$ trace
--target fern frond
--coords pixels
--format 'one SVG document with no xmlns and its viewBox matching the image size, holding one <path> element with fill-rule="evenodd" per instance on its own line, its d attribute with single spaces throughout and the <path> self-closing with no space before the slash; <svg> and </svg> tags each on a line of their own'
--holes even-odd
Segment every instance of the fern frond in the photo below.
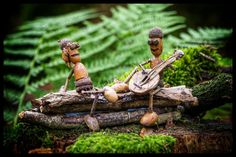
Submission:
<svg viewBox="0 0 236 157">
<path fill-rule="evenodd" d="M 27 69 L 29 70 L 27 75 L 23 75 L 21 79 L 17 77 L 13 72 L 6 72 L 5 77 L 5 81 L 12 82 L 17 81 L 18 85 L 23 86 L 23 91 L 17 94 L 18 101 L 19 103 L 18 107 L 17 114 L 22 110 L 24 105 L 23 101 L 25 94 L 29 92 L 28 89 L 31 91 L 35 91 L 39 85 L 43 85 L 43 83 L 47 82 L 52 81 L 52 77 L 39 82 L 38 81 L 38 86 L 30 86 L 31 77 L 37 77 L 44 68 L 49 68 L 44 66 L 48 60 L 46 60 L 47 57 L 51 57 L 51 60 L 57 58 L 58 52 L 52 53 L 47 54 L 47 52 L 58 47 L 57 42 L 55 39 L 69 34 L 75 31 L 74 27 L 68 27 L 68 26 L 79 23 L 85 20 L 93 18 L 99 15 L 93 10 L 85 10 L 77 12 L 71 13 L 65 15 L 45 18 L 41 18 L 24 24 L 20 27 L 18 32 L 14 34 L 9 35 L 4 41 L 4 48 L 6 54 L 12 54 L 15 56 L 19 54 L 30 57 L 27 59 L 20 59 L 16 60 L 15 58 L 11 59 L 11 56 L 4 60 L 4 66 L 14 66 L 20 67 L 23 69 Z M 7 88 L 3 90 L 10 93 L 8 94 L 4 94 L 4 98 L 9 100 L 15 101 L 15 97 L 13 97 L 13 92 Z M 25 47 L 31 47 L 25 51 Z M 19 47 L 23 47 L 20 50 Z M 15 121 L 16 124 L 17 115 Z"/>
<path fill-rule="evenodd" d="M 7 48 L 5 47 L 4 49 L 4 53 L 11 55 L 20 55 L 32 57 L 33 55 L 34 57 L 35 51 L 31 49 L 20 49 L 16 50 L 16 49 Z"/>
<path fill-rule="evenodd" d="M 102 60 L 95 60 L 95 61 L 91 63 L 93 64 L 88 65 L 88 70 L 89 68 L 88 72 L 91 73 L 97 73 L 101 71 L 103 71 L 107 69 L 113 68 L 119 65 L 125 61 L 131 54 L 127 53 L 124 53 L 118 56 L 114 55 L 115 54 L 108 54 L 110 55 L 106 58 Z M 114 63 L 113 61 L 115 57 L 115 56 L 118 57 Z"/>
<path fill-rule="evenodd" d="M 25 85 L 26 77 L 27 76 L 13 75 L 5 75 L 4 77 L 4 81 L 8 81 L 20 87 L 23 87 Z"/>
<path fill-rule="evenodd" d="M 208 28 L 210 27 L 201 28 L 201 27 L 196 30 L 192 29 L 188 29 L 187 32 L 189 33 L 181 33 L 179 38 L 177 38 L 173 36 L 168 36 L 168 41 L 172 43 L 171 44 L 177 47 L 186 47 L 204 45 L 213 45 L 218 48 L 223 46 L 224 44 L 224 40 L 221 39 L 228 38 L 232 33 L 232 29 L 214 28 Z"/>
<path fill-rule="evenodd" d="M 21 95 L 21 91 L 16 90 L 9 88 L 4 88 L 4 97 L 6 98 L 10 98 L 7 100 L 11 100 L 12 102 L 20 100 L 19 99 L 19 95 Z"/>
<path fill-rule="evenodd" d="M 66 15 L 57 16 L 45 18 L 41 18 L 33 21 L 31 21 L 23 25 L 19 28 L 20 30 L 33 29 L 40 29 L 45 30 L 59 29 L 59 28 L 75 24 L 83 21 L 89 19 L 99 16 L 98 15 L 93 9 L 89 9 L 87 10 L 81 10 L 77 12 L 73 12 Z"/>
<path fill-rule="evenodd" d="M 98 53 L 99 53 L 104 50 L 108 47 L 112 45 L 111 44 L 115 42 L 116 40 L 117 39 L 113 36 L 110 38 L 108 38 L 100 45 L 95 46 L 95 48 L 92 48 L 88 50 L 84 49 L 82 54 L 81 55 L 81 59 L 84 59 L 89 58 L 94 55 Z"/>
<path fill-rule="evenodd" d="M 44 35 L 44 39 L 50 39 L 50 40 L 54 38 L 59 38 L 64 35 L 67 35 L 68 34 L 76 31 L 76 28 L 72 27 L 69 28 L 65 27 L 63 28 L 62 28 L 52 32 L 50 32 Z"/>
<path fill-rule="evenodd" d="M 4 64 L 3 62 L 4 66 L 8 66 L 21 67 L 24 69 L 29 69 L 30 67 L 31 61 L 29 60 L 4 60 Z"/>
<path fill-rule="evenodd" d="M 6 46 L 10 46 L 23 45 L 30 45 L 35 46 L 39 44 L 39 39 L 29 38 L 17 38 L 13 39 L 4 41 L 4 45 Z"/>
<path fill-rule="evenodd" d="M 43 53 L 41 54 L 43 55 L 39 55 L 36 62 L 39 63 L 44 61 L 44 60 L 49 58 L 55 56 L 55 54 L 60 54 L 61 52 L 61 51 L 57 49 L 59 48 L 53 48 L 55 49 L 51 49 L 49 52 Z"/>
<path fill-rule="evenodd" d="M 53 82 L 59 80 L 65 80 L 65 79 L 68 75 L 69 70 L 64 70 L 62 71 L 57 72 L 55 73 L 51 73 L 53 74 L 46 77 L 31 84 L 30 85 L 30 86 L 35 88 L 32 89 L 28 88 L 28 90 L 34 91 L 32 90 L 39 88 L 37 87 L 42 86 L 49 82 Z"/>
<path fill-rule="evenodd" d="M 44 34 L 45 32 L 45 30 L 27 30 L 29 31 L 20 32 L 13 34 L 9 35 L 8 38 L 16 38 L 34 36 L 40 36 Z"/>
</svg>

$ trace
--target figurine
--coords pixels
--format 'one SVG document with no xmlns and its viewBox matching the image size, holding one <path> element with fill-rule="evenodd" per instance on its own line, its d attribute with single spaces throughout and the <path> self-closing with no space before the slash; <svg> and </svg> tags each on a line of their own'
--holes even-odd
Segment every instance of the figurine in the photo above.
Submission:
<svg viewBox="0 0 236 157">
<path fill-rule="evenodd" d="M 82 95 L 93 94 L 94 96 L 94 100 L 89 115 L 85 116 L 84 120 L 88 127 L 94 131 L 99 130 L 99 125 L 97 120 L 93 115 L 95 110 L 98 97 L 99 94 L 103 94 L 106 99 L 110 102 L 113 103 L 117 101 L 118 100 L 118 96 L 114 89 L 110 87 L 106 86 L 101 90 L 95 89 L 91 80 L 85 67 L 80 61 L 80 55 L 78 50 L 80 47 L 80 45 L 67 39 L 63 39 L 58 41 L 61 49 L 62 51 L 62 58 L 66 63 L 69 68 L 72 68 L 66 80 L 65 85 L 61 87 L 60 92 L 65 92 L 67 91 L 68 83 L 74 73 L 75 80 L 75 84 L 77 93 Z"/>
<path fill-rule="evenodd" d="M 149 38 L 148 43 L 150 47 L 151 52 L 154 56 L 154 58 L 147 61 L 141 64 L 139 64 L 139 67 L 143 70 L 139 71 L 138 70 L 138 66 L 134 69 L 124 82 L 124 83 L 128 84 L 129 88 L 129 90 L 133 92 L 138 95 L 149 94 L 149 105 L 148 112 L 141 118 L 140 122 L 141 124 L 147 126 L 153 126 L 158 119 L 158 115 L 153 111 L 153 95 L 160 91 L 161 87 L 163 87 L 163 83 L 161 79 L 163 74 L 163 69 L 167 67 L 171 67 L 171 63 L 172 63 L 177 59 L 181 58 L 184 54 L 181 50 L 175 50 L 173 55 L 166 60 L 167 61 L 162 61 L 160 56 L 161 56 L 163 48 L 162 41 L 163 34 L 160 28 L 153 28 L 149 33 Z M 150 68 L 152 69 L 146 69 L 142 66 L 149 63 L 150 63 Z"/>
<path fill-rule="evenodd" d="M 93 88 L 93 85 L 91 80 L 89 76 L 88 75 L 87 69 L 85 67 L 80 61 L 80 55 L 78 50 L 80 47 L 80 45 L 79 44 L 75 42 L 71 42 L 71 41 L 67 39 L 63 39 L 58 41 L 61 49 L 62 51 L 62 58 L 66 63 L 69 68 L 73 68 L 72 69 L 69 74 L 69 75 L 66 80 L 66 82 L 64 86 L 61 90 L 62 92 L 66 92 L 67 90 L 68 84 L 71 77 L 74 74 L 76 90 L 79 94 L 83 90 L 89 90 Z"/>
<path fill-rule="evenodd" d="M 67 39 L 63 39 L 58 41 L 61 49 L 62 51 L 62 58 L 66 63 L 69 68 L 72 68 L 66 80 L 65 84 L 60 90 L 60 92 L 65 92 L 67 91 L 68 83 L 74 73 L 76 92 L 80 94 L 84 94 L 83 91 L 86 91 L 93 90 L 93 84 L 88 74 L 87 70 L 84 65 L 80 62 L 80 55 L 78 50 L 80 47 L 79 43 L 73 42 Z M 94 112 L 96 103 L 98 98 L 96 94 L 94 100 L 93 104 L 91 108 L 90 115 L 86 116 L 85 119 L 86 124 L 90 127 L 90 126 L 94 126 L 95 130 L 99 129 L 99 127 L 98 122 L 96 118 L 92 117 Z M 94 124 L 89 124 L 92 123 Z"/>
</svg>

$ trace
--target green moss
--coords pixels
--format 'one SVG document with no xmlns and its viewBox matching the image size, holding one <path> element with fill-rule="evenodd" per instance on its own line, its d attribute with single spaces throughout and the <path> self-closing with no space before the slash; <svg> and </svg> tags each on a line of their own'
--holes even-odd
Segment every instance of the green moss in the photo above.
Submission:
<svg viewBox="0 0 236 157">
<path fill-rule="evenodd" d="M 225 57 L 223 58 L 222 56 L 221 59 L 220 57 L 218 61 L 219 65 L 219 66 L 224 67 L 228 67 L 233 66 L 233 60 L 234 59 Z"/>
<path fill-rule="evenodd" d="M 171 153 L 176 140 L 175 138 L 171 136 L 159 135 L 154 135 L 146 136 L 143 138 L 138 135 L 139 134 L 129 133 L 114 133 L 98 132 L 96 133 L 90 133 L 81 135 L 74 144 L 67 147 L 67 152 L 72 153 Z"/>
<path fill-rule="evenodd" d="M 215 108 L 211 110 L 207 111 L 206 115 L 202 118 L 205 120 L 222 120 L 224 119 L 232 116 L 232 107 L 233 107 L 232 103 L 226 103 L 226 104 L 217 108 Z"/>
<path fill-rule="evenodd" d="M 192 92 L 193 96 L 197 97 L 199 101 L 199 103 L 205 103 L 209 101 L 213 101 L 212 102 L 217 100 L 223 96 L 228 95 L 226 96 L 231 96 L 232 94 L 232 75 L 223 73 L 224 74 L 220 74 L 212 80 L 204 82 L 193 87 L 193 88 Z"/>
<path fill-rule="evenodd" d="M 184 85 L 191 87 L 201 81 L 203 75 L 206 74 L 213 77 L 217 75 L 217 69 L 219 65 L 219 60 L 221 60 L 221 56 L 217 53 L 217 50 L 210 47 L 202 46 L 198 46 L 200 47 L 188 48 L 182 49 L 185 54 L 182 58 L 174 63 L 173 64 L 175 70 L 170 69 L 166 69 L 164 72 L 164 82 L 170 84 L 171 86 Z M 216 62 L 211 61 L 203 57 L 200 53 L 201 52 L 209 56 L 214 59 L 215 59 Z"/>
</svg>

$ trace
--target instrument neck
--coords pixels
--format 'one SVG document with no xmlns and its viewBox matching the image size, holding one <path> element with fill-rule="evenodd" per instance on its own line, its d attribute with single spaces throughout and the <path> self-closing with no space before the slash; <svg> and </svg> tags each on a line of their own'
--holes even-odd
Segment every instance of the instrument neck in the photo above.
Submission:
<svg viewBox="0 0 236 157">
<path fill-rule="evenodd" d="M 166 67 L 170 64 L 173 63 L 176 59 L 176 58 L 172 56 L 170 57 L 165 61 L 164 61 L 161 63 L 155 66 L 153 69 L 154 70 L 158 73 L 159 73 Z"/>
</svg>

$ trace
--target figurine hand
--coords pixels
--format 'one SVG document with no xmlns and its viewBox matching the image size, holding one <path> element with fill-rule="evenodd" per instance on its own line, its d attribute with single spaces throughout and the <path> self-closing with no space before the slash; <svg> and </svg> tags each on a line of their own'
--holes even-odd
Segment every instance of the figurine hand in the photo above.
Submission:
<svg viewBox="0 0 236 157">
<path fill-rule="evenodd" d="M 60 91 L 59 89 L 59 93 L 61 93 L 65 94 L 66 92 L 65 88 L 63 87 L 65 86 L 61 86 Z"/>
</svg>

